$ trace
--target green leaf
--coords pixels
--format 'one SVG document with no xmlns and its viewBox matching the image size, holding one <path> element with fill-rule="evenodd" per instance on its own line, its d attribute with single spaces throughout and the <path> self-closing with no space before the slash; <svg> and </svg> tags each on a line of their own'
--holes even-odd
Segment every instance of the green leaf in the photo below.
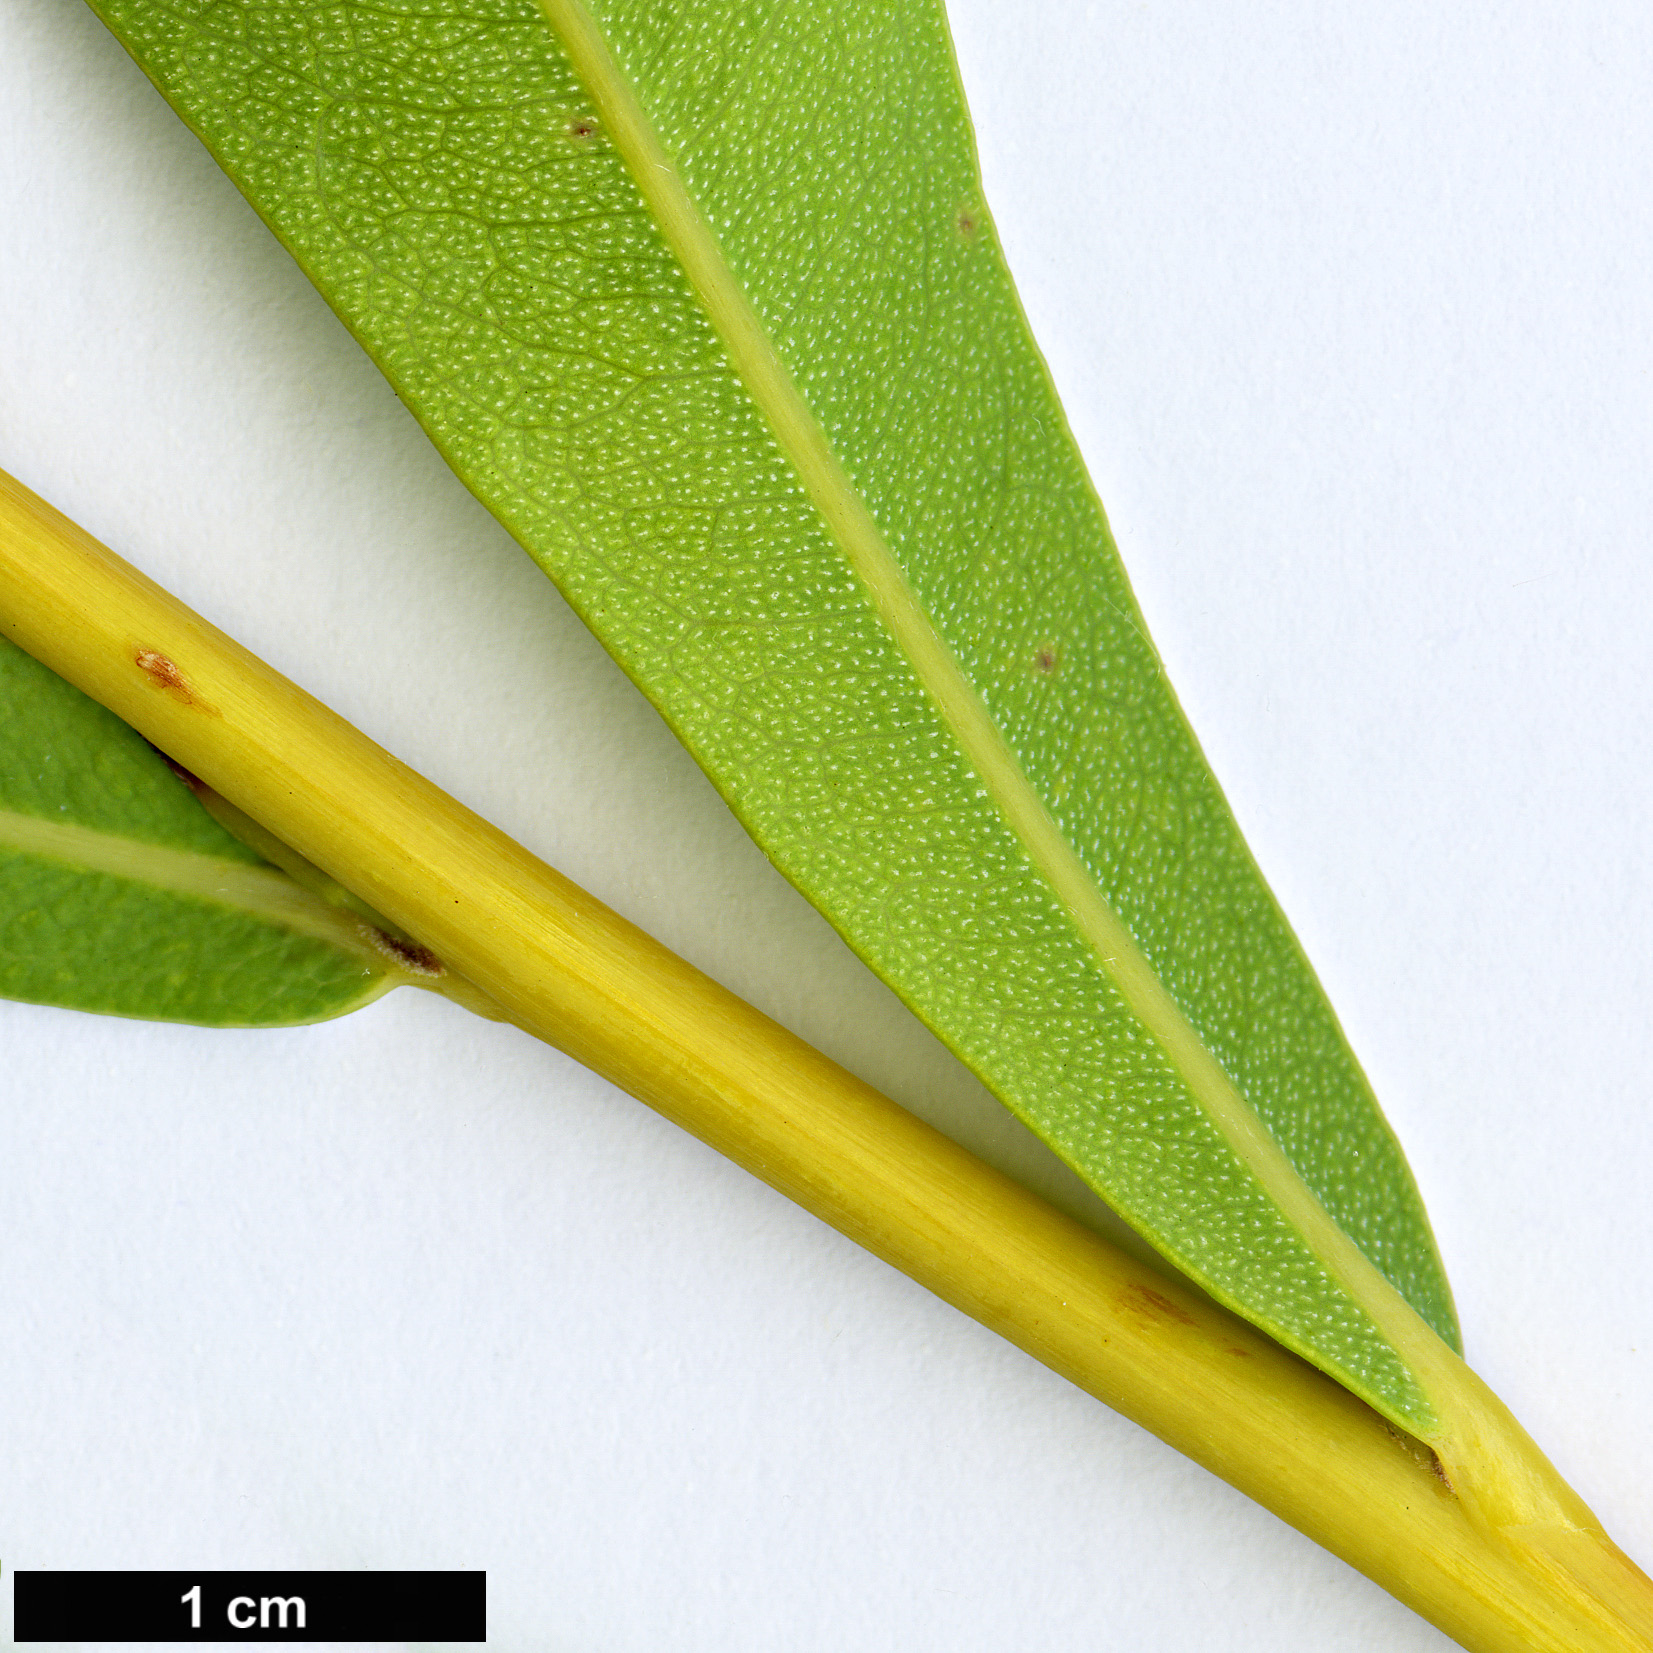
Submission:
<svg viewBox="0 0 1653 1653">
<path fill-rule="evenodd" d="M 387 4 L 91 0 L 350 325 L 460 475 L 532 553 L 669 721 L 776 864 L 1004 1101 L 1193 1278 L 1421 1435 L 1436 1427 L 1426 1327 L 1457 1344 L 1450 1297 L 1411 1176 L 1302 953 L 1248 854 L 1162 672 L 998 253 L 942 17 L 925 0 L 590 0 L 440 0 Z"/>
<path fill-rule="evenodd" d="M 273 1026 L 320 1021 L 352 1011 L 408 978 L 372 928 L 311 893 L 223 828 L 161 756 L 128 726 L 6 640 L 0 641 L 0 996 L 124 1016 L 225 1026 Z"/>
</svg>

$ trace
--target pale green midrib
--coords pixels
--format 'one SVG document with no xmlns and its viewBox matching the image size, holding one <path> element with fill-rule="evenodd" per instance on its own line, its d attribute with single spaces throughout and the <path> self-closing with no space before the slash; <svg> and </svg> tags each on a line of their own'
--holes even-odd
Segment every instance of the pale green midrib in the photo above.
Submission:
<svg viewBox="0 0 1653 1653">
<path fill-rule="evenodd" d="M 408 977 L 391 963 L 361 921 L 324 903 L 276 869 L 155 845 L 80 825 L 0 810 L 0 848 L 38 856 L 81 871 L 113 876 L 182 896 L 210 902 L 355 954 L 394 985 Z"/>
<path fill-rule="evenodd" d="M 608 137 L 620 153 L 730 355 L 732 364 L 896 642 L 1030 859 L 1044 876 L 1134 1015 L 1153 1036 L 1228 1144 L 1337 1281 L 1382 1332 L 1433 1400 L 1452 1392 L 1448 1369 L 1458 1358 L 1332 1218 L 1199 1036 L 1123 923 L 1114 912 L 1022 771 L 1004 736 L 914 594 L 869 510 L 840 464 L 821 426 L 777 356 L 764 327 L 611 54 L 599 27 L 578 0 L 539 0 L 594 102 Z M 1271 1333 L 1319 1365 L 1326 1358 L 1287 1326 L 1268 1323 Z M 1398 1419 L 1428 1437 L 1417 1418 Z"/>
</svg>

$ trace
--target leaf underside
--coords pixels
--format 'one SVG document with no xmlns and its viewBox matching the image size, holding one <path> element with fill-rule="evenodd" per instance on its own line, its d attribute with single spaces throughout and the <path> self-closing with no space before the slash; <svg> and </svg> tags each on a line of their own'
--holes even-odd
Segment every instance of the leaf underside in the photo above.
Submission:
<svg viewBox="0 0 1653 1653">
<path fill-rule="evenodd" d="M 333 913 L 218 825 L 163 759 L 129 727 L 4 639 L 0 639 L 0 997 L 132 1017 L 220 1026 L 268 1027 L 320 1021 L 357 1009 L 402 979 L 359 933 L 361 927 Z"/>
<path fill-rule="evenodd" d="M 943 16 L 928 0 L 283 0 L 91 0 L 318 285 L 460 475 L 538 561 L 693 752 L 758 842 L 858 951 L 1007 1104 L 1181 1268 L 1404 1424 L 1427 1433 L 1432 1408 L 1394 1340 L 1412 1311 L 1455 1345 L 1451 1299 L 1412 1178 L 1302 953 L 1256 868 L 1170 691 L 1017 302 L 988 217 Z"/>
</svg>

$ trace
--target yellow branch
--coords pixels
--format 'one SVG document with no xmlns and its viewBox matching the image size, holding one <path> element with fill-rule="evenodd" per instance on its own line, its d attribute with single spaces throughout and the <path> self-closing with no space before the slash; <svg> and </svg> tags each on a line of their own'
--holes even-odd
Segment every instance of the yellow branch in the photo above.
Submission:
<svg viewBox="0 0 1653 1653">
<path fill-rule="evenodd" d="M 1500 1535 L 1478 1522 L 1441 1476 L 1435 1458 L 1333 1382 L 1228 1313 L 1110 1246 L 915 1118 L 724 989 L 453 800 L 161 590 L 27 490 L 0 472 L 0 625 L 19 645 L 93 697 L 483 989 L 521 1026 L 575 1056 L 959 1308 L 1234 1485 L 1356 1567 L 1476 1653 L 1651 1653 L 1653 1584 L 1595 1531 Z"/>
</svg>

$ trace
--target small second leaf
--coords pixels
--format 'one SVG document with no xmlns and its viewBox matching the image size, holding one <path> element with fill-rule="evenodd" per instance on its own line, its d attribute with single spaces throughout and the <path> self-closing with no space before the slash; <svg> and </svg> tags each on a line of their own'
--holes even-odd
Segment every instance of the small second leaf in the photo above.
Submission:
<svg viewBox="0 0 1653 1653">
<path fill-rule="evenodd" d="M 278 1026 L 327 1020 L 360 1007 L 414 976 L 397 962 L 395 944 L 358 917 L 318 898 L 220 826 L 166 761 L 132 729 L 9 642 L 0 641 L 0 997 L 125 1016 L 220 1026 Z"/>
</svg>

